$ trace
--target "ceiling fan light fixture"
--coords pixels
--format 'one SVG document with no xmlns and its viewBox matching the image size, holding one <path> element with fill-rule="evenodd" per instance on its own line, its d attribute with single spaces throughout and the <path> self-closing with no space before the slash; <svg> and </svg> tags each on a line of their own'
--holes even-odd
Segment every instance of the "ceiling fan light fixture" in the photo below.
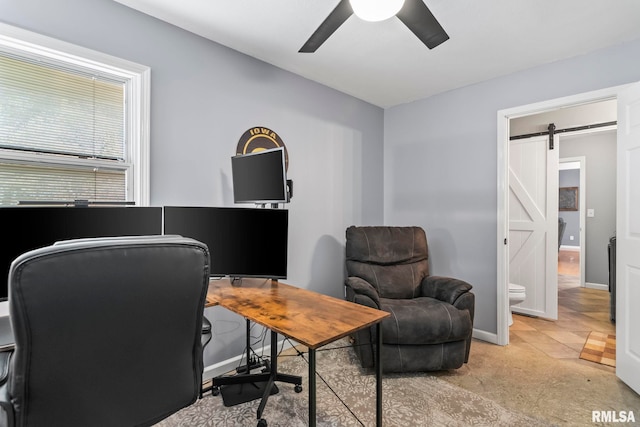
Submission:
<svg viewBox="0 0 640 427">
<path fill-rule="evenodd" d="M 404 4 L 404 0 L 349 0 L 354 13 L 358 17 L 366 21 L 375 22 L 386 20 L 396 15 L 400 10 Z"/>
</svg>

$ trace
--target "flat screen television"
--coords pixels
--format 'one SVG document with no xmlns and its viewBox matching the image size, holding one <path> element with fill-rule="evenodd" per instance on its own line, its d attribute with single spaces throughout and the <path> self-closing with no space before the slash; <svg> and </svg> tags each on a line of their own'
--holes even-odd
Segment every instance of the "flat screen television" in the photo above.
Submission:
<svg viewBox="0 0 640 427">
<path fill-rule="evenodd" d="M 0 225 L 2 240 L 0 247 L 0 274 L 4 274 L 0 280 L 0 300 L 6 300 L 8 296 L 8 274 L 11 262 L 21 254 L 34 249 L 51 245 L 57 241 L 80 238 L 125 236 L 134 235 L 158 235 L 162 233 L 162 207 L 2 207 L 0 211 Z"/>
<path fill-rule="evenodd" d="M 267 150 L 231 157 L 234 203 L 240 203 L 273 204 L 289 202 L 287 186 L 285 156 L 284 147 Z"/>
<path fill-rule="evenodd" d="M 212 277 L 228 276 L 232 278 L 253 277 L 280 279 L 287 278 L 288 222 L 288 211 L 283 209 L 237 208 L 217 207 L 164 207 L 164 234 L 175 234 L 196 239 L 206 244 L 209 248 L 211 260 L 210 273 Z"/>
</svg>

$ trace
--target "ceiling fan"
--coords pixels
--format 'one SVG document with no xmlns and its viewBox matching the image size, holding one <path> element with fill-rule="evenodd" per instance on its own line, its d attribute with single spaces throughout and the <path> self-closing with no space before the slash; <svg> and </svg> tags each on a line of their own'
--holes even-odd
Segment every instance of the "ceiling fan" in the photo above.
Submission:
<svg viewBox="0 0 640 427">
<path fill-rule="evenodd" d="M 396 0 L 395 3 L 399 9 L 387 17 L 395 15 L 430 49 L 432 49 L 450 38 L 422 0 Z M 299 51 L 301 53 L 313 53 L 354 13 L 354 9 L 358 7 L 358 2 L 354 0 L 340 0 L 337 6 L 321 24 L 302 47 Z M 358 16 L 358 11 L 355 12 Z"/>
</svg>

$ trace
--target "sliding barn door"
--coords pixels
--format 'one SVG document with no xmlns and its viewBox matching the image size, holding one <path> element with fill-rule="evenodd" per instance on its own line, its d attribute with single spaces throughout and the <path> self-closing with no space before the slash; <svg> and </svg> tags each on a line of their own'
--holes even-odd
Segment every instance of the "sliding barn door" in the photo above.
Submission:
<svg viewBox="0 0 640 427">
<path fill-rule="evenodd" d="M 509 235 L 508 239 L 509 259 L 509 282 L 525 286 L 527 299 L 512 311 L 557 320 L 557 300 L 558 231 L 558 167 L 559 159 L 557 145 L 558 136 L 555 136 L 554 149 L 550 149 L 548 135 L 524 139 L 509 141 Z"/>
</svg>

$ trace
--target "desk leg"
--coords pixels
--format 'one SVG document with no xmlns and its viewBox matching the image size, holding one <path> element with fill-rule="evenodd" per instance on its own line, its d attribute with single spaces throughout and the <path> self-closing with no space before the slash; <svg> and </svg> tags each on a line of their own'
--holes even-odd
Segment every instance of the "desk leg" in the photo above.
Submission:
<svg viewBox="0 0 640 427">
<path fill-rule="evenodd" d="M 309 413 L 309 427 L 316 427 L 316 349 L 309 349 Z"/>
<path fill-rule="evenodd" d="M 376 362 L 376 427 L 382 427 L 382 363 L 381 356 L 382 338 L 382 334 L 381 321 L 376 324 L 377 341 L 375 358 Z"/>
<path fill-rule="evenodd" d="M 277 332 L 271 330 L 271 348 L 270 373 L 269 378 L 264 391 L 263 396 L 259 405 L 257 412 L 257 418 L 261 423 L 263 412 L 269 397 L 271 393 L 271 390 L 278 376 L 277 365 Z"/>
<path fill-rule="evenodd" d="M 250 363 L 251 350 L 250 333 L 251 326 L 250 325 L 250 321 L 247 317 L 246 320 L 246 332 L 245 336 L 246 344 L 246 373 L 249 374 L 251 370 Z"/>
</svg>

